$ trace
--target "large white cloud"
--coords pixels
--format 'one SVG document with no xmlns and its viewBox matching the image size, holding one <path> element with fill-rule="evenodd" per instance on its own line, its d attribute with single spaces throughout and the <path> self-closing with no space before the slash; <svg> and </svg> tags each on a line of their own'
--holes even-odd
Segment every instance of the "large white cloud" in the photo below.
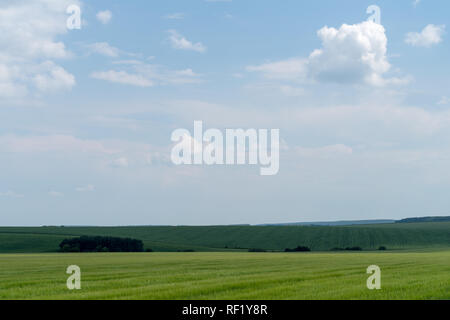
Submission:
<svg viewBox="0 0 450 320">
<path fill-rule="evenodd" d="M 362 83 L 379 86 L 389 83 L 403 83 L 407 79 L 385 78 L 386 73 L 392 68 L 387 58 L 387 39 L 383 25 L 369 21 L 357 24 L 351 25 L 344 24 L 338 29 L 325 26 L 318 31 L 318 36 L 322 42 L 322 48 L 314 50 L 307 58 L 296 58 L 255 66 L 249 66 L 246 70 L 261 72 L 266 78 L 283 80 L 310 81 L 345 83 Z"/>
<path fill-rule="evenodd" d="M 61 67 L 55 64 L 54 60 L 67 58 L 71 55 L 63 42 L 56 38 L 68 32 L 66 22 L 69 16 L 66 11 L 70 5 L 80 5 L 79 0 L 38 0 L 30 1 L 22 0 L 10 1 L 0 2 L 0 98 L 23 96 L 28 92 L 36 90 L 63 89 L 71 88 L 75 83 L 75 78 Z"/>
</svg>

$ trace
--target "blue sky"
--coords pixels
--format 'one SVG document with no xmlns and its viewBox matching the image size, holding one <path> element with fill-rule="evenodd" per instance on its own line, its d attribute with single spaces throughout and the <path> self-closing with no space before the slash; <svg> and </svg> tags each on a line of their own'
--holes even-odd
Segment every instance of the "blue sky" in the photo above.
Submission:
<svg viewBox="0 0 450 320">
<path fill-rule="evenodd" d="M 446 191 L 450 186 L 450 116 L 448 14 L 450 7 L 448 1 L 412 0 L 390 1 L 205 1 L 143 1 L 19 0 L 1 2 L 0 11 L 0 225 L 44 225 L 225 224 L 394 218 L 430 215 L 448 215 L 450 202 Z M 175 166 L 170 162 L 171 132 L 178 128 L 192 129 L 194 120 L 202 120 L 205 127 L 281 129 L 280 171 L 277 176 L 263 177 L 256 166 Z M 71 4 L 81 7 L 81 30 L 68 30 L 66 10 Z M 369 22 L 366 8 L 376 4 L 381 10 L 381 24 Z"/>
</svg>

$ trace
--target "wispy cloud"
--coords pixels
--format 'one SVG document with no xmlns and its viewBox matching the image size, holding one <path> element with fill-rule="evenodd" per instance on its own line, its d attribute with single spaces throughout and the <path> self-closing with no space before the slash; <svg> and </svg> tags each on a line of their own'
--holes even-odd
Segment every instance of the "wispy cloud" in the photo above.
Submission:
<svg viewBox="0 0 450 320">
<path fill-rule="evenodd" d="M 6 192 L 0 192 L 0 197 L 13 198 L 23 198 L 24 196 L 23 194 L 19 194 L 13 191 L 8 191 Z"/>
<path fill-rule="evenodd" d="M 3 135 L 5 136 L 0 136 L 0 152 L 19 153 L 31 153 L 40 152 L 40 153 L 53 152 L 90 153 L 111 154 L 116 152 L 115 150 L 105 147 L 101 142 L 93 140 L 83 140 L 72 136 L 66 135 L 34 136 Z"/>
<path fill-rule="evenodd" d="M 111 11 L 109 10 L 104 10 L 106 11 L 101 11 L 97 13 L 96 17 L 98 21 L 99 21 L 103 24 L 107 24 L 111 21 L 113 16 Z"/>
<path fill-rule="evenodd" d="M 438 102 L 437 104 L 440 105 L 446 105 L 450 104 L 450 98 L 446 96 L 443 96 Z"/>
<path fill-rule="evenodd" d="M 196 73 L 190 68 L 179 70 L 170 70 L 162 66 L 152 64 L 148 64 L 135 60 L 125 63 L 121 63 L 122 67 L 121 71 L 115 70 L 102 71 L 92 72 L 91 77 L 99 80 L 103 80 L 111 82 L 142 87 L 149 87 L 157 85 L 166 85 L 189 84 L 197 83 L 201 82 L 201 75 Z"/>
<path fill-rule="evenodd" d="M 108 81 L 110 82 L 129 85 L 141 87 L 150 87 L 154 85 L 152 81 L 139 74 L 131 74 L 125 71 L 120 71 L 111 70 L 107 71 L 92 72 L 91 77 L 95 79 Z"/>
<path fill-rule="evenodd" d="M 59 198 L 57 197 L 62 197 L 65 195 L 61 192 L 57 191 L 49 191 L 48 194 L 49 196 Z"/>
<path fill-rule="evenodd" d="M 75 188 L 75 191 L 80 192 L 91 192 L 95 191 L 95 186 L 91 185 L 86 185 L 88 186 L 82 186 Z"/>
<path fill-rule="evenodd" d="M 115 167 L 127 168 L 129 166 L 129 162 L 127 158 L 125 157 L 121 157 L 112 161 L 112 165 Z"/>
<path fill-rule="evenodd" d="M 121 51 L 117 48 L 112 46 L 106 42 L 98 42 L 91 44 L 87 45 L 87 48 L 92 52 L 103 55 L 108 57 L 112 57 L 114 58 L 119 56 Z"/>
<path fill-rule="evenodd" d="M 170 41 L 173 48 L 176 49 L 182 50 L 193 51 L 203 53 L 208 49 L 200 42 L 194 43 L 188 40 L 183 36 L 180 34 L 175 30 L 169 30 L 169 41 Z"/>
<path fill-rule="evenodd" d="M 185 18 L 185 14 L 183 13 L 171 13 L 173 14 L 168 14 L 164 16 L 165 19 L 174 20 L 180 20 Z"/>
</svg>

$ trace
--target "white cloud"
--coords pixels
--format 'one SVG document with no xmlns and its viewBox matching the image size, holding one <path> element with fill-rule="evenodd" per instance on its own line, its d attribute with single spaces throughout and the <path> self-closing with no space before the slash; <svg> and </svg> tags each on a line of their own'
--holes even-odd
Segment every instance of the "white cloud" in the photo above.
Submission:
<svg viewBox="0 0 450 320">
<path fill-rule="evenodd" d="M 61 67 L 56 65 L 52 61 L 47 61 L 38 67 L 42 70 L 33 77 L 33 81 L 37 89 L 44 92 L 50 91 L 69 90 L 75 85 L 76 81 L 74 76 Z"/>
<path fill-rule="evenodd" d="M 322 147 L 315 148 L 295 147 L 295 152 L 301 157 L 324 158 L 330 158 L 338 156 L 352 155 L 354 150 L 350 147 L 342 144 L 336 144 L 338 145 L 333 145 Z"/>
<path fill-rule="evenodd" d="M 82 140 L 72 136 L 64 135 L 36 136 L 27 136 L 5 135 L 0 137 L 0 151 L 4 152 L 17 153 L 49 152 L 55 151 L 60 152 L 87 153 L 96 153 L 113 154 L 117 152 L 117 150 L 105 147 L 101 142 L 93 140 Z"/>
<path fill-rule="evenodd" d="M 302 96 L 305 94 L 305 90 L 303 88 L 295 87 L 288 85 L 281 85 L 280 88 L 279 88 L 282 93 L 287 96 L 296 97 Z"/>
<path fill-rule="evenodd" d="M 76 191 L 79 192 L 91 192 L 95 191 L 95 186 L 91 185 L 86 185 L 88 186 L 83 186 L 75 188 Z"/>
<path fill-rule="evenodd" d="M 129 162 L 127 158 L 125 157 L 120 157 L 122 158 L 115 159 L 112 163 L 113 166 L 118 167 L 127 168 L 129 166 Z"/>
<path fill-rule="evenodd" d="M 124 65 L 124 70 L 118 71 L 114 70 L 95 72 L 91 74 L 92 78 L 118 83 L 132 85 L 140 87 L 150 87 L 156 85 L 175 85 L 197 83 L 201 81 L 201 75 L 196 73 L 192 69 L 174 70 L 168 70 L 161 66 L 150 64 L 148 64 L 136 60 L 124 63 L 118 63 Z"/>
<path fill-rule="evenodd" d="M 438 44 L 442 42 L 442 37 L 445 31 L 445 25 L 436 26 L 432 24 L 428 24 L 420 33 L 416 32 L 411 32 L 406 35 L 405 42 L 413 46 L 424 47 L 430 47 L 434 45 Z"/>
<path fill-rule="evenodd" d="M 286 131 L 297 135 L 300 141 L 305 138 L 307 142 L 318 138 L 322 145 L 332 145 L 337 142 L 354 146 L 362 142 L 371 143 L 378 141 L 402 142 L 438 141 L 445 138 L 450 132 L 450 110 L 399 106 L 388 99 L 384 100 L 369 99 L 364 103 L 353 105 L 301 106 L 296 103 L 290 106 L 281 105 L 272 109 L 265 109 L 258 106 L 243 108 L 189 100 L 178 100 L 158 106 L 157 111 L 171 118 L 185 127 L 191 126 L 194 120 L 201 119 L 211 127 L 221 128 L 238 127 L 282 128 Z M 376 97 L 382 99 L 381 94 L 375 93 Z"/>
<path fill-rule="evenodd" d="M 198 52 L 203 53 L 206 51 L 206 47 L 201 43 L 200 42 L 196 43 L 193 43 L 184 37 L 175 30 L 169 30 L 169 39 L 171 43 L 173 48 L 181 50 L 195 51 Z"/>
<path fill-rule="evenodd" d="M 446 96 L 443 96 L 438 102 L 437 104 L 440 105 L 445 105 L 450 104 L 450 98 Z"/>
<path fill-rule="evenodd" d="M 111 128 L 131 130 L 136 131 L 142 128 L 138 120 L 121 117 L 99 116 L 94 116 L 89 118 L 89 121 L 93 122 L 96 126 L 111 127 Z"/>
<path fill-rule="evenodd" d="M 23 194 L 19 194 L 13 191 L 8 191 L 6 192 L 0 192 L 0 197 L 13 198 L 24 198 L 24 195 Z"/>
<path fill-rule="evenodd" d="M 97 13 L 96 18 L 103 24 L 107 24 L 111 21 L 112 17 L 112 12 L 108 10 L 104 10 L 106 11 L 101 11 Z"/>
<path fill-rule="evenodd" d="M 109 57 L 113 57 L 114 58 L 119 56 L 121 51 L 117 48 L 110 45 L 106 42 L 97 42 L 99 43 L 95 43 L 87 45 L 88 49 L 89 49 L 93 52 Z"/>
<path fill-rule="evenodd" d="M 63 193 L 56 191 L 49 191 L 48 194 L 49 196 L 54 197 L 63 197 L 64 195 Z"/>
<path fill-rule="evenodd" d="M 163 82 L 171 84 L 180 84 L 199 83 L 200 81 L 199 79 L 200 75 L 196 73 L 191 69 L 186 69 L 182 70 L 179 70 L 171 71 L 167 73 L 160 78 Z"/>
<path fill-rule="evenodd" d="M 419 6 L 417 5 L 422 1 L 420 0 L 414 0 L 413 2 L 413 6 L 415 7 Z"/>
<path fill-rule="evenodd" d="M 390 70 L 391 66 L 387 58 L 387 39 L 384 27 L 373 22 L 366 21 L 358 24 L 350 25 L 344 24 L 338 29 L 325 26 L 318 31 L 318 35 L 322 42 L 322 48 L 314 50 L 308 58 L 296 58 L 254 66 L 247 67 L 247 71 L 260 72 L 268 79 L 296 81 L 310 81 L 344 83 L 364 83 L 377 86 L 382 86 L 389 83 L 402 84 L 409 81 L 407 79 L 391 78 L 385 80 L 384 75 Z"/>
<path fill-rule="evenodd" d="M 97 79 L 117 83 L 142 87 L 150 87 L 154 85 L 152 81 L 139 74 L 131 74 L 125 71 L 120 71 L 108 70 L 110 71 L 97 72 L 93 72 L 90 77 Z"/>
<path fill-rule="evenodd" d="M 138 65 L 142 64 L 142 62 L 138 60 L 134 60 L 133 59 L 129 60 L 120 60 L 112 62 L 113 64 L 118 65 Z"/>
<path fill-rule="evenodd" d="M 306 77 L 308 70 L 308 59 L 289 59 L 287 60 L 279 61 L 277 62 L 267 63 L 257 66 L 248 66 L 245 70 L 252 72 L 261 72 L 267 79 L 282 80 L 295 80 L 302 79 L 302 80 Z"/>
<path fill-rule="evenodd" d="M 69 5 L 80 5 L 79 0 L 64 0 L 58 1 L 37 0 L 33 1 L 3 1 L 0 5 L 0 98 L 6 98 L 22 97 L 36 89 L 45 91 L 49 89 L 70 88 L 75 84 L 74 78 L 61 67 L 56 65 L 54 60 L 67 58 L 71 56 L 64 44 L 59 37 L 67 33 L 66 24 L 67 17 L 66 10 Z M 62 85 L 54 84 L 61 79 Z"/>
<path fill-rule="evenodd" d="M 275 94 L 278 98 L 279 93 L 287 97 L 299 97 L 305 95 L 305 89 L 301 87 L 297 86 L 293 86 L 288 84 L 270 83 L 251 83 L 253 84 L 248 84 L 243 87 L 247 89 L 261 97 Z"/>
<path fill-rule="evenodd" d="M 136 167 L 146 167 L 150 165 L 167 165 L 170 161 L 170 148 L 169 144 L 164 147 L 151 145 L 143 143 L 124 140 L 95 140 L 81 139 L 76 137 L 64 135 L 32 136 L 0 135 L 0 154 L 5 153 L 22 157 L 24 153 L 32 158 L 35 153 L 41 156 L 47 155 L 51 159 L 62 156 L 65 158 L 76 158 L 80 160 L 84 159 L 93 165 L 104 168 L 112 167 L 127 167 L 132 165 Z M 77 191 L 82 192 L 94 191 L 92 185 L 78 186 Z"/>
<path fill-rule="evenodd" d="M 166 19 L 175 20 L 185 19 L 183 18 L 185 18 L 185 14 L 183 13 L 171 13 L 173 14 L 169 14 L 163 17 Z"/>
</svg>

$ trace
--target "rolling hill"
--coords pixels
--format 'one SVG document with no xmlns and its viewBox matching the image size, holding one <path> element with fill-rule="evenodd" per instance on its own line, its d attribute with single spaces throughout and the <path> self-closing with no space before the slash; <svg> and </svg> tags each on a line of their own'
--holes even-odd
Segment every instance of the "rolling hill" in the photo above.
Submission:
<svg viewBox="0 0 450 320">
<path fill-rule="evenodd" d="M 314 251 L 326 251 L 336 247 L 340 248 L 359 246 L 366 250 L 374 250 L 381 246 L 385 246 L 389 249 L 408 249 L 438 247 L 450 247 L 450 222 L 424 222 L 422 223 L 399 223 L 377 224 L 345 226 L 197 226 L 154 226 L 108 227 L 0 227 L 0 253 L 25 253 L 54 252 L 58 250 L 58 244 L 65 238 L 87 235 L 130 237 L 143 240 L 146 248 L 151 248 L 156 251 L 177 251 L 182 250 L 209 251 L 228 251 L 245 250 L 252 248 L 278 251 L 302 245 L 310 247 Z"/>
</svg>

